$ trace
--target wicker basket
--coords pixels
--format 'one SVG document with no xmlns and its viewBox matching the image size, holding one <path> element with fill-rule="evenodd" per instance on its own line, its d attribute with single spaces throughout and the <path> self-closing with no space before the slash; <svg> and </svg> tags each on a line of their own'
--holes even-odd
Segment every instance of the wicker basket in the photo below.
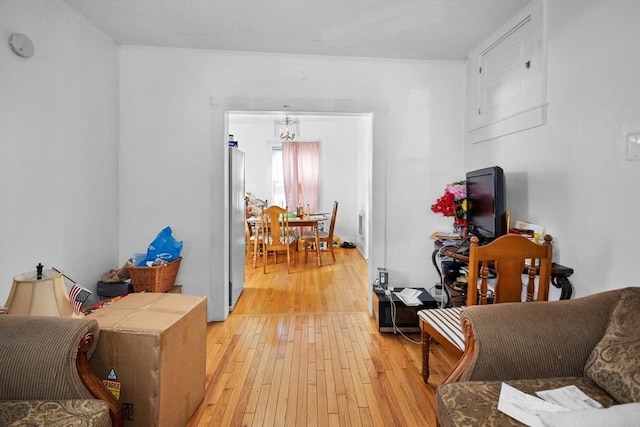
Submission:
<svg viewBox="0 0 640 427">
<path fill-rule="evenodd" d="M 149 267 L 126 266 L 129 273 L 133 287 L 135 292 L 154 292 L 163 293 L 173 288 L 182 257 L 175 260 L 159 266 Z"/>
</svg>

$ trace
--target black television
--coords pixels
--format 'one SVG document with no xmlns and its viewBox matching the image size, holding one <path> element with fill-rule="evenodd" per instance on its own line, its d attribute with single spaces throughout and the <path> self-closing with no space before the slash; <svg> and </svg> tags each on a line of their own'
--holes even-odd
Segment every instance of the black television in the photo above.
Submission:
<svg viewBox="0 0 640 427">
<path fill-rule="evenodd" d="M 472 171 L 466 173 L 467 205 L 467 221 L 468 233 L 477 236 L 482 244 L 486 244 L 498 237 L 507 233 L 506 206 L 506 195 L 504 173 L 500 167 L 496 166 Z"/>
</svg>

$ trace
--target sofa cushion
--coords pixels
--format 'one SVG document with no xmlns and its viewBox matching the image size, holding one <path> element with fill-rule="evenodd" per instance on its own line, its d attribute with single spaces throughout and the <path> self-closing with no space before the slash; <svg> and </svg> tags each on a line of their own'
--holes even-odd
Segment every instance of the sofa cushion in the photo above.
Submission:
<svg viewBox="0 0 640 427">
<path fill-rule="evenodd" d="M 437 388 L 436 395 L 437 418 L 441 427 L 462 426 L 468 427 L 479 426 L 522 426 L 523 424 L 498 410 L 497 407 L 502 381 L 468 381 L 446 384 Z M 504 382 L 527 394 L 535 395 L 536 391 L 554 389 L 570 385 L 574 385 L 606 408 L 616 404 L 615 400 L 589 379 L 584 377 L 565 377 L 563 378 L 511 380 Z"/>
<path fill-rule="evenodd" d="M 107 427 L 111 426 L 108 406 L 104 401 L 95 399 L 80 399 L 78 400 L 32 400 L 0 401 L 0 426 L 26 426 L 33 427 L 37 426 L 58 427 L 74 426 L 81 427 Z"/>
<path fill-rule="evenodd" d="M 640 327 L 640 288 L 635 287 L 623 290 L 613 311 L 606 331 L 603 337 L 591 353 L 585 365 L 585 375 L 605 390 L 620 403 L 640 402 Z"/>
<path fill-rule="evenodd" d="M 582 427 L 623 426 L 634 426 L 638 421 L 638 416 L 640 413 L 640 403 L 629 403 L 601 409 L 602 408 L 585 410 L 554 413 L 542 413 L 538 415 L 544 427 L 555 427 L 578 426 Z"/>
</svg>

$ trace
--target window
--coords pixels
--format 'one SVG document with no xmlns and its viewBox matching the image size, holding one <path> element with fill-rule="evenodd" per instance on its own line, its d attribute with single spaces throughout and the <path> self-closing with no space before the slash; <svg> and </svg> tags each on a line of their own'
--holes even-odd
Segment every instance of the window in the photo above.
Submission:
<svg viewBox="0 0 640 427">
<path fill-rule="evenodd" d="M 283 158 L 281 146 L 275 146 L 272 148 L 271 163 L 271 198 L 272 202 L 271 205 L 277 205 L 281 207 L 286 207 L 284 184 Z"/>
</svg>

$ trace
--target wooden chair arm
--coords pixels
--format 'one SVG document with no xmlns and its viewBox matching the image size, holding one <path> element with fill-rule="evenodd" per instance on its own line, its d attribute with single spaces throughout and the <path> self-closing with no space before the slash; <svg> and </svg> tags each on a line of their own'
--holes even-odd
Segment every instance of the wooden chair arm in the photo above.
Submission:
<svg viewBox="0 0 640 427">
<path fill-rule="evenodd" d="M 462 319 L 462 329 L 465 336 L 465 350 L 462 356 L 452 371 L 443 382 L 443 384 L 451 383 L 460 381 L 463 374 L 472 363 L 475 353 L 476 341 L 473 333 L 473 329 L 469 319 Z"/>
</svg>

